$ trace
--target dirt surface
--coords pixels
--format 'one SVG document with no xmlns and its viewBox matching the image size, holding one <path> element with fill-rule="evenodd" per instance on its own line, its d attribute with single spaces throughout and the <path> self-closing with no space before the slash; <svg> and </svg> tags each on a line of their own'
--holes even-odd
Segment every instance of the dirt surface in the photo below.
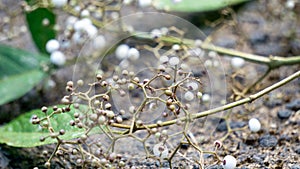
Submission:
<svg viewBox="0 0 300 169">
<path fill-rule="evenodd" d="M 296 79 L 283 87 L 276 90 L 251 103 L 231 109 L 230 124 L 231 128 L 246 128 L 233 132 L 223 143 L 223 147 L 217 152 L 220 157 L 230 154 L 237 158 L 237 168 L 246 169 L 258 168 L 295 169 L 300 169 L 300 79 Z M 291 10 L 285 6 L 286 1 L 282 0 L 274 1 L 260 0 L 247 3 L 238 7 L 234 10 L 224 9 L 218 21 L 211 21 L 206 26 L 202 26 L 203 31 L 210 34 L 213 43 L 217 45 L 259 55 L 267 56 L 271 55 L 286 57 L 300 55 L 300 2 Z M 18 115 L 33 108 L 38 108 L 44 105 L 51 105 L 58 102 L 64 92 L 63 84 L 71 78 L 69 72 L 73 68 L 65 68 L 55 73 L 49 80 L 58 85 L 48 88 L 41 85 L 18 100 L 0 107 L 0 123 L 4 124 Z M 47 156 L 45 151 L 52 152 L 54 145 L 26 149 L 14 148 L 4 145 L 0 145 L 0 168 L 32 168 L 36 166 L 43 169 L 43 163 Z M 227 86 L 227 102 L 231 102 L 232 86 L 242 88 L 250 84 L 259 76 L 267 70 L 265 66 L 248 63 L 241 69 L 233 69 L 230 65 L 230 58 L 225 56 L 221 58 L 225 69 Z M 145 151 L 132 140 L 127 140 L 120 143 L 116 150 L 122 153 L 127 168 L 168 168 L 169 164 L 165 162 L 160 163 L 151 159 L 139 158 Z M 223 137 L 227 133 L 226 123 L 218 116 L 210 119 L 215 130 L 207 132 L 208 127 L 202 127 L 203 122 L 199 120 L 191 129 L 201 148 L 205 150 L 213 150 L 214 141 Z M 298 70 L 300 65 L 282 67 L 271 72 L 256 89 L 256 91 L 277 82 Z M 173 168 L 200 168 L 197 164 L 192 163 L 192 157 L 197 156 L 193 148 L 182 144 L 180 151 L 182 155 L 173 159 Z M 27 32 L 18 38 L 0 41 L 5 44 L 16 44 L 25 49 L 34 51 L 33 45 L 20 40 L 22 37 L 30 38 Z M 262 130 L 257 133 L 251 133 L 247 127 L 247 121 L 253 117 L 258 118 L 262 125 Z M 222 168 L 221 163 L 217 163 L 213 155 L 204 155 L 205 168 L 214 169 Z M 53 168 L 72 168 L 73 161 L 64 161 L 56 157 Z M 24 25 L 24 18 L 21 13 L 18 21 L 16 20 L 14 26 Z M 187 17 L 194 21 L 195 14 Z M 50 91 L 57 91 L 57 93 L 48 94 Z M 2 33 L 1 38 L 7 35 Z M 233 79 L 232 74 L 237 74 Z M 209 15 L 204 13 L 198 15 Z"/>
</svg>

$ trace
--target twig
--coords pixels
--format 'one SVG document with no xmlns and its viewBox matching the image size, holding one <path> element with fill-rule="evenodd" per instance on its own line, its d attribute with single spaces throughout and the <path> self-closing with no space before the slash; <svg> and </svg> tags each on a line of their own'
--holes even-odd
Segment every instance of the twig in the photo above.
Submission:
<svg viewBox="0 0 300 169">
<path fill-rule="evenodd" d="M 194 114 L 192 114 L 190 118 L 193 120 L 217 113 L 222 111 L 230 109 L 246 103 L 250 103 L 255 100 L 272 91 L 282 86 L 299 77 L 300 77 L 300 71 L 297 71 L 297 72 L 278 82 L 266 88 L 255 94 L 253 94 L 246 98 L 230 103 L 226 105 L 222 106 L 212 109 Z M 148 128 L 156 128 L 165 126 L 169 126 L 175 124 L 178 120 L 181 121 L 186 121 L 188 117 L 182 117 L 174 120 L 166 121 L 159 125 L 157 124 L 151 124 L 137 127 L 136 130 L 142 130 Z M 131 126 L 122 124 L 113 123 L 111 126 L 120 128 L 129 129 L 131 128 Z"/>
<path fill-rule="evenodd" d="M 300 56 L 286 57 L 275 56 L 271 56 L 267 57 L 253 54 L 246 53 L 232 49 L 225 48 L 217 46 L 214 45 L 208 42 L 203 42 L 200 47 L 203 49 L 207 50 L 211 50 L 225 55 L 237 57 L 242 58 L 250 62 L 267 65 L 270 69 L 274 69 L 279 67 L 284 66 L 299 64 L 300 62 Z M 183 44 L 191 47 L 195 47 L 195 41 L 191 39 L 180 39 L 173 37 L 165 36 L 163 36 L 158 40 L 169 43 L 174 43 Z M 152 38 L 149 34 L 145 33 L 139 33 L 137 32 L 132 34 L 132 36 L 137 38 L 144 39 L 152 39 Z"/>
</svg>

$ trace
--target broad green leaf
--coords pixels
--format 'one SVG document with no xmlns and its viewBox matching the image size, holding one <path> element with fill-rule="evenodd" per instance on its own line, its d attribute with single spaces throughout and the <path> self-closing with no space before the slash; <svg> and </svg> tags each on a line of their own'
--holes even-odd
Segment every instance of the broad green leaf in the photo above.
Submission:
<svg viewBox="0 0 300 169">
<path fill-rule="evenodd" d="M 40 52 L 45 53 L 46 55 L 47 52 L 45 47 L 47 42 L 51 39 L 54 39 L 56 35 L 56 31 L 54 30 L 54 26 L 56 22 L 56 16 L 50 9 L 44 8 L 38 8 L 32 12 L 26 13 L 26 18 L 29 29 L 31 33 L 32 38 Z"/>
<path fill-rule="evenodd" d="M 43 55 L 38 54 L 34 54 L 26 51 L 10 47 L 2 45 L 0 45 L 0 96 L 1 94 L 0 101 L 0 105 L 1 105 L 18 98 L 22 96 L 29 91 L 44 78 L 47 74 L 42 70 L 41 65 L 44 64 L 48 64 L 50 61 L 48 57 Z"/>
<path fill-rule="evenodd" d="M 249 1 L 250 0 L 183 0 L 176 2 L 176 0 L 154 0 L 154 7 L 160 10 L 170 11 L 181 12 L 200 12 L 216 10 L 227 6 L 237 4 L 242 2 Z"/>
<path fill-rule="evenodd" d="M 41 142 L 39 137 L 44 137 L 49 135 L 49 133 L 46 129 L 42 129 L 39 125 L 32 125 L 30 120 L 33 115 L 37 115 L 40 118 L 46 115 L 39 110 L 34 110 L 24 114 L 18 117 L 9 123 L 4 126 L 0 127 L 0 143 L 4 143 L 11 146 L 18 147 L 31 147 L 48 144 L 55 143 L 56 139 L 47 138 L 45 141 Z M 59 137 L 67 140 L 79 137 L 84 131 L 83 129 L 79 129 L 75 127 L 70 126 L 69 123 L 73 118 L 74 111 L 79 111 L 71 107 L 71 111 L 66 113 L 57 114 L 51 119 L 51 123 L 53 128 L 57 133 L 60 129 L 64 129 L 66 131 L 65 135 Z M 62 105 L 58 107 L 63 107 Z"/>
<path fill-rule="evenodd" d="M 44 73 L 38 70 L 31 70 L 33 71 L 29 71 L 22 73 L 18 74 L 9 76 L 9 77 L 1 79 L 0 82 L 0 92 L 1 96 L 0 101 L 0 105 L 1 105 L 7 102 L 15 99 L 25 94 L 29 91 L 46 76 L 45 75 Z"/>
</svg>

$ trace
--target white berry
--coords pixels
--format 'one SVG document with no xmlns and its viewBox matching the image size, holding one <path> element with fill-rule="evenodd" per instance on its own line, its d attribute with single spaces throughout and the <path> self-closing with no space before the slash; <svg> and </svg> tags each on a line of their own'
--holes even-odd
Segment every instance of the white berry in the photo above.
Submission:
<svg viewBox="0 0 300 169">
<path fill-rule="evenodd" d="M 286 5 L 287 8 L 292 9 L 295 7 L 295 1 L 293 0 L 288 0 L 285 5 Z"/>
<path fill-rule="evenodd" d="M 91 24 L 91 25 L 84 26 L 86 27 L 84 28 L 90 38 L 92 38 L 97 35 L 98 30 L 97 29 L 94 25 Z"/>
<path fill-rule="evenodd" d="M 88 10 L 84 9 L 85 10 L 82 10 L 80 14 L 82 18 L 83 17 L 89 17 L 90 16 L 90 12 Z"/>
<path fill-rule="evenodd" d="M 249 127 L 249 129 L 253 132 L 258 132 L 261 128 L 261 124 L 259 120 L 255 118 L 251 118 L 248 123 Z"/>
<path fill-rule="evenodd" d="M 174 44 L 172 47 L 173 50 L 176 51 L 180 50 L 180 46 L 178 44 Z"/>
<path fill-rule="evenodd" d="M 54 64 L 58 66 L 63 66 L 65 64 L 66 60 L 65 56 L 62 52 L 58 51 L 54 51 L 56 52 L 51 53 L 50 57 L 50 61 Z"/>
<path fill-rule="evenodd" d="M 142 8 L 150 6 L 152 4 L 152 0 L 138 0 L 138 5 Z"/>
<path fill-rule="evenodd" d="M 172 66 L 178 65 L 180 61 L 178 57 L 173 57 L 169 59 L 169 64 Z"/>
<path fill-rule="evenodd" d="M 134 61 L 135 60 L 139 59 L 140 55 L 140 52 L 135 48 L 130 48 L 128 52 L 128 57 L 129 59 Z"/>
<path fill-rule="evenodd" d="M 100 36 L 95 37 L 93 41 L 93 47 L 96 49 L 103 49 L 104 48 L 106 44 L 106 40 L 104 36 L 102 35 L 98 35 Z"/>
<path fill-rule="evenodd" d="M 223 162 L 223 168 L 226 169 L 234 169 L 236 167 L 237 161 L 238 160 L 234 159 L 236 158 L 230 155 L 228 155 L 224 157 Z"/>
<path fill-rule="evenodd" d="M 72 37 L 72 42 L 73 40 L 76 44 L 80 44 L 84 43 L 84 40 L 83 35 L 81 31 L 75 31 L 75 32 Z"/>
<path fill-rule="evenodd" d="M 123 0 L 123 4 L 126 5 L 130 5 L 128 4 L 132 3 L 133 0 Z"/>
<path fill-rule="evenodd" d="M 128 55 L 129 50 L 129 46 L 125 44 L 121 44 L 123 45 L 119 45 L 116 50 L 115 53 L 116 57 L 121 60 L 126 59 Z"/>
<path fill-rule="evenodd" d="M 157 29 L 153 29 L 150 34 L 151 34 L 151 36 L 153 39 L 158 38 L 162 36 L 162 34 L 161 30 Z"/>
<path fill-rule="evenodd" d="M 74 29 L 75 31 L 79 31 L 86 30 L 86 28 L 87 26 L 92 25 L 92 21 L 88 18 L 84 18 L 84 19 L 79 20 L 74 23 Z"/>
<path fill-rule="evenodd" d="M 52 0 L 52 4 L 56 7 L 61 7 L 65 5 L 66 5 L 68 0 Z"/>
<path fill-rule="evenodd" d="M 202 98 L 203 94 L 201 92 L 197 92 L 197 98 L 200 99 Z"/>
<path fill-rule="evenodd" d="M 245 62 L 245 60 L 241 58 L 235 57 L 231 59 L 231 63 L 232 67 L 237 68 L 242 68 L 240 67 L 244 66 Z"/>
<path fill-rule="evenodd" d="M 53 39 L 49 40 L 46 44 L 46 48 L 47 52 L 51 53 L 58 50 L 60 46 L 59 42 L 55 39 Z"/>
<path fill-rule="evenodd" d="M 164 55 L 159 58 L 159 62 L 163 64 L 163 63 L 167 63 L 169 60 L 170 59 L 166 56 Z"/>
<path fill-rule="evenodd" d="M 210 100 L 210 95 L 208 94 L 203 94 L 202 97 L 202 101 L 205 102 L 209 102 Z"/>
<path fill-rule="evenodd" d="M 187 91 L 184 95 L 185 100 L 190 101 L 192 101 L 194 99 L 194 95 L 191 91 Z"/>
</svg>

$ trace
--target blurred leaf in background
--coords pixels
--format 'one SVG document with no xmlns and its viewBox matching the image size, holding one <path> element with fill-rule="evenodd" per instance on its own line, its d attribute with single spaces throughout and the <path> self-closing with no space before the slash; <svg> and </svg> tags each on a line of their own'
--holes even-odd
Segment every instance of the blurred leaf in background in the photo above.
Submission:
<svg viewBox="0 0 300 169">
<path fill-rule="evenodd" d="M 56 16 L 50 9 L 44 8 L 38 8 L 30 12 L 26 13 L 26 18 L 29 29 L 31 33 L 32 38 L 35 44 L 39 50 L 41 52 L 47 54 L 46 48 L 45 47 L 47 42 L 52 39 L 55 39 L 56 35 L 56 31 L 55 31 L 54 27 L 56 23 Z M 31 0 L 26 0 L 29 1 Z"/>
<path fill-rule="evenodd" d="M 50 60 L 48 56 L 40 54 L 36 54 L 25 51 L 20 49 L 9 47 L 4 45 L 0 45 L 0 96 L 1 94 L 0 101 L 0 105 L 2 105 L 18 98 L 22 96 L 32 89 L 36 85 L 44 78 L 49 74 L 43 70 L 43 66 L 47 66 L 50 62 Z"/>
<path fill-rule="evenodd" d="M 227 6 L 233 5 L 247 1 L 251 1 L 249 0 L 154 0 L 154 7 L 159 10 L 171 11 L 176 12 L 204 12 L 208 11 L 217 10 L 223 8 Z"/>
</svg>

